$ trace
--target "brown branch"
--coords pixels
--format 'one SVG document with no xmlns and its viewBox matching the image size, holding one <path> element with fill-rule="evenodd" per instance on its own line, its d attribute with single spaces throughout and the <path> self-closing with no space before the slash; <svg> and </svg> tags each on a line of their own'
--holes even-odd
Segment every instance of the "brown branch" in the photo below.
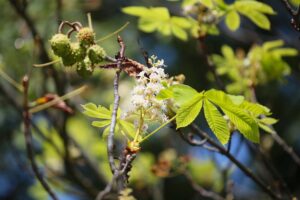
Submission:
<svg viewBox="0 0 300 200">
<path fill-rule="evenodd" d="M 225 198 L 224 198 L 218 194 L 212 191 L 209 191 L 205 189 L 198 184 L 193 180 L 193 178 L 189 172 L 186 171 L 183 173 L 185 176 L 189 181 L 193 189 L 199 193 L 202 197 L 209 198 L 215 200 L 225 200 Z"/>
<path fill-rule="evenodd" d="M 130 152 L 129 154 L 125 154 L 125 163 L 120 162 L 120 164 L 118 170 L 116 170 L 110 183 L 108 184 L 107 185 L 103 191 L 99 192 L 96 198 L 96 200 L 101 200 L 108 194 L 112 191 L 113 187 L 113 184 L 122 176 L 127 174 L 128 168 L 131 164 L 134 159 L 135 159 L 136 155 L 135 153 L 131 154 Z"/>
<path fill-rule="evenodd" d="M 57 196 L 55 194 L 52 190 L 51 188 L 44 179 L 42 175 L 40 173 L 37 165 L 34 158 L 34 154 L 32 146 L 32 142 L 31 127 L 31 122 L 29 110 L 28 101 L 28 92 L 29 80 L 28 76 L 24 76 L 23 81 L 24 96 L 23 103 L 23 113 L 24 129 L 24 133 L 26 145 L 28 159 L 30 160 L 31 166 L 34 173 L 37 178 L 45 190 L 51 197 L 54 200 L 58 200 Z"/>
<path fill-rule="evenodd" d="M 294 10 L 288 1 L 289 0 L 281 0 L 281 1 L 286 8 L 289 13 L 291 16 L 290 22 L 292 26 L 296 31 L 300 32 L 300 3 L 297 10 Z"/>
<path fill-rule="evenodd" d="M 118 42 L 120 46 L 120 49 L 118 55 L 116 56 L 117 60 L 117 67 L 114 79 L 114 101 L 112 115 L 111 121 L 110 130 L 107 141 L 107 150 L 109 162 L 110 167 L 113 174 L 114 174 L 117 169 L 114 159 L 113 151 L 114 149 L 114 140 L 115 128 L 117 121 L 117 112 L 119 105 L 120 97 L 118 92 L 119 84 L 119 80 L 121 69 L 122 62 L 124 57 L 125 45 L 121 37 L 119 35 L 118 37 Z"/>
<path fill-rule="evenodd" d="M 279 146 L 287 153 L 298 166 L 299 168 L 300 166 L 300 159 L 299 155 L 297 155 L 293 148 L 288 145 L 280 136 L 276 131 L 273 126 L 268 126 L 270 127 L 272 131 L 271 135 L 272 137 Z M 253 103 L 257 103 L 257 100 L 255 88 L 253 85 L 250 89 L 251 93 L 251 98 Z M 264 117 L 266 116 L 261 116 Z"/>
<path fill-rule="evenodd" d="M 266 192 L 268 195 L 274 199 L 281 199 L 281 196 L 279 196 L 272 191 L 269 186 L 268 186 L 259 178 L 251 171 L 239 161 L 221 145 L 213 140 L 208 134 L 200 129 L 197 125 L 193 124 L 192 123 L 191 127 L 194 131 L 198 133 L 202 138 L 206 138 L 208 143 L 215 148 L 218 149 L 219 153 L 220 153 L 225 156 L 232 162 L 242 171 L 243 171 L 245 175 L 246 175 L 251 179 L 258 185 L 260 186 L 262 190 Z"/>
</svg>

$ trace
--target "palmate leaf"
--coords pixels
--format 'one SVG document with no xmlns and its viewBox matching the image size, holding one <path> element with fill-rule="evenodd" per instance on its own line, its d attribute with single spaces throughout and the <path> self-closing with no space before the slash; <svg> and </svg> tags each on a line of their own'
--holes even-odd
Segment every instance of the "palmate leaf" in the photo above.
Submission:
<svg viewBox="0 0 300 200">
<path fill-rule="evenodd" d="M 84 109 L 83 114 L 87 115 L 89 117 L 103 119 L 110 119 L 111 117 L 111 112 L 106 108 L 100 105 L 98 106 L 92 103 L 88 103 L 84 105 L 81 105 L 83 108 Z"/>
<path fill-rule="evenodd" d="M 204 94 L 200 93 L 196 95 L 191 99 L 191 100 L 185 103 L 178 109 L 176 118 L 177 128 L 185 127 L 192 123 L 198 115 L 200 113 L 203 103 L 203 95 Z"/>
<path fill-rule="evenodd" d="M 84 105 L 82 105 L 82 106 L 84 110 L 83 113 L 89 117 L 100 119 L 99 121 L 94 121 L 92 122 L 92 126 L 100 128 L 102 128 L 106 127 L 104 130 L 102 135 L 105 136 L 109 133 L 110 126 L 111 122 L 111 118 L 113 109 L 113 105 L 110 106 L 110 110 L 100 105 L 98 106 L 92 103 L 88 103 Z M 117 117 L 117 121 L 115 131 L 115 133 L 118 133 L 125 134 L 126 137 L 132 138 L 135 133 L 135 128 L 133 123 L 120 119 L 121 114 L 121 110 L 119 109 L 118 108 Z"/>
<path fill-rule="evenodd" d="M 126 7 L 121 10 L 127 14 L 139 17 L 138 24 L 139 29 L 145 32 L 149 33 L 157 31 L 166 36 L 173 34 L 176 37 L 184 41 L 188 40 L 188 35 L 186 29 L 192 26 L 190 20 L 184 17 L 173 16 L 171 17 L 168 9 L 164 7 L 153 7 L 149 8 L 138 6 L 129 6 L 131 7 Z"/>
<path fill-rule="evenodd" d="M 204 112 L 205 118 L 210 128 L 222 144 L 226 144 L 230 138 L 230 134 L 228 126 L 226 121 L 216 107 L 208 100 L 204 100 Z"/>
</svg>

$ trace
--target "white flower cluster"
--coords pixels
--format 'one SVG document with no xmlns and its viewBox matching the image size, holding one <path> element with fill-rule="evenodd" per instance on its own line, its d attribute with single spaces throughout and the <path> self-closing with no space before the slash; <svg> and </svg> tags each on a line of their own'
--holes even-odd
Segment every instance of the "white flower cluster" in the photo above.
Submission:
<svg viewBox="0 0 300 200">
<path fill-rule="evenodd" d="M 144 117 L 145 121 L 146 120 L 162 122 L 166 122 L 168 119 L 165 113 L 167 109 L 166 101 L 157 100 L 156 97 L 157 95 L 163 87 L 162 82 L 166 80 L 167 76 L 164 71 L 165 64 L 163 60 L 158 60 L 153 55 L 150 60 L 151 68 L 144 68 L 144 70 L 138 74 L 137 81 L 136 79 L 137 84 L 134 88 L 132 92 L 131 99 L 131 105 L 130 109 L 126 115 L 135 113 L 139 115 L 142 110 Z M 144 132 L 148 126 L 144 123 L 143 128 Z M 136 123 L 139 124 L 139 122 Z"/>
</svg>

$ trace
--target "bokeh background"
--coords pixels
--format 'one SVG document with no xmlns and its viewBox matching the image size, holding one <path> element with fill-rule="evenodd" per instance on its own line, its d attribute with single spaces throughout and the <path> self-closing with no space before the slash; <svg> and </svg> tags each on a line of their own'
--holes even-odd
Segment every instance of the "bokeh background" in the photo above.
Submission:
<svg viewBox="0 0 300 200">
<path fill-rule="evenodd" d="M 57 91 L 52 72 L 43 68 L 33 68 L 32 64 L 45 62 L 38 43 L 33 40 L 32 32 L 22 17 L 16 11 L 8 0 L 0 0 L 0 161 L 0 199 L 12 200 L 49 199 L 32 172 L 26 155 L 21 113 L 22 93 L 6 80 L 2 71 L 20 84 L 24 74 L 30 73 L 30 97 L 32 101 L 48 93 L 65 94 L 87 83 L 88 89 L 78 96 L 72 98 L 67 102 L 74 110 L 74 114 L 68 115 L 59 110 L 48 109 L 33 116 L 33 121 L 37 129 L 33 129 L 34 140 L 33 144 L 40 170 L 44 175 L 62 200 L 92 199 L 93 192 L 102 189 L 111 176 L 107 161 L 105 139 L 101 137 L 102 130 L 92 127 L 89 119 L 82 114 L 80 105 L 89 102 L 109 106 L 113 99 L 112 83 L 113 79 L 113 71 L 96 70 L 92 76 L 84 79 L 78 76 L 73 69 L 64 67 L 58 64 L 54 66 L 61 81 Z M 57 30 L 60 20 L 78 21 L 87 26 L 87 12 L 91 13 L 94 28 L 98 38 L 108 35 L 129 21 L 129 25 L 120 33 L 127 45 L 126 56 L 144 63 L 143 50 L 164 60 L 167 66 L 166 71 L 170 76 L 184 74 L 186 78 L 185 83 L 195 88 L 199 91 L 217 87 L 208 75 L 208 68 L 195 39 L 191 38 L 184 42 L 170 36 L 166 37 L 159 34 L 148 34 L 138 31 L 136 18 L 123 14 L 120 8 L 131 5 L 154 6 L 166 6 L 176 13 L 180 6 L 180 1 L 152 0 L 32 0 L 25 1 L 15 1 L 26 4 L 26 12 L 40 36 L 51 59 L 51 52 L 48 41 Z M 267 198 L 252 181 L 239 170 L 230 164 L 226 158 L 203 149 L 187 145 L 170 127 L 166 127 L 143 145 L 141 153 L 134 162 L 129 185 L 134 190 L 133 195 L 138 199 L 174 200 L 187 199 L 202 199 L 193 189 L 186 177 L 180 174 L 173 174 L 162 178 L 154 175 L 150 170 L 158 158 L 164 156 L 168 159 L 177 158 L 184 155 L 191 155 L 189 169 L 195 181 L 208 189 L 221 193 L 233 184 L 232 192 L 237 199 L 263 199 Z M 294 57 L 287 60 L 290 64 L 292 73 L 281 81 L 275 81 L 257 88 L 257 97 L 259 102 L 271 108 L 274 117 L 280 120 L 275 127 L 279 134 L 300 156 L 300 84 L 299 57 Z M 206 42 L 209 52 L 219 53 L 222 45 L 227 44 L 234 48 L 242 48 L 247 51 L 254 43 L 260 44 L 267 40 L 284 39 L 286 46 L 300 49 L 300 33 L 295 31 L 290 24 L 290 16 L 280 1 L 263 1 L 273 7 L 278 14 L 270 17 L 273 28 L 269 31 L 263 31 L 244 18 L 240 29 L 234 33 L 228 30 L 222 22 L 219 26 L 222 35 L 208 37 Z M 300 197 L 300 169 L 267 134 L 263 134 L 263 145 L 268 151 L 268 158 L 296 196 Z M 272 180 L 268 175 L 270 169 L 264 166 L 248 143 L 238 134 L 234 134 L 231 152 L 242 162 L 267 182 Z M 90 182 L 84 186 L 80 182 L 70 170 L 63 157 L 64 146 L 61 137 L 61 131 L 67 133 L 72 140 L 70 150 L 75 168 L 79 175 Z M 120 94 L 122 99 L 121 107 L 126 109 L 128 97 L 135 81 L 125 75 L 121 78 Z M 114 56 L 118 50 L 118 44 L 114 35 L 101 43 L 110 56 Z M 228 177 L 224 183 L 224 173 L 228 173 Z M 201 127 L 207 128 L 200 118 Z M 86 164 L 87 157 L 90 165 Z"/>
</svg>

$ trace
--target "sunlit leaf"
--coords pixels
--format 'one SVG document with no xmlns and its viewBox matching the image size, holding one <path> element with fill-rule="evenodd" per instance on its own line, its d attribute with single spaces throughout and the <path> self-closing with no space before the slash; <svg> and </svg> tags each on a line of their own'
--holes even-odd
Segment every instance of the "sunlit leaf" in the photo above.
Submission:
<svg viewBox="0 0 300 200">
<path fill-rule="evenodd" d="M 226 121 L 216 107 L 208 100 L 204 100 L 204 112 L 205 118 L 210 128 L 215 135 L 222 144 L 226 144 L 228 141 L 230 137 L 230 134 L 228 126 Z"/>
<path fill-rule="evenodd" d="M 176 120 L 177 128 L 179 128 L 187 126 L 191 123 L 193 122 L 200 112 L 203 104 L 203 94 L 201 93 L 199 93 L 192 99 L 185 103 L 178 109 L 177 114 Z"/>
<path fill-rule="evenodd" d="M 226 15 L 225 22 L 227 26 L 231 31 L 235 31 L 239 28 L 240 24 L 240 17 L 238 13 L 234 10 L 232 10 Z"/>
</svg>

